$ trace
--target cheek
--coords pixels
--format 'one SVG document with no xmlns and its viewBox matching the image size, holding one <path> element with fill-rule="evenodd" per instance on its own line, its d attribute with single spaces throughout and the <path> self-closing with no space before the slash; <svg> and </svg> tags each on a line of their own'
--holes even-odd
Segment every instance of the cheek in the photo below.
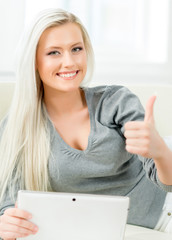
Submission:
<svg viewBox="0 0 172 240">
<path fill-rule="evenodd" d="M 83 54 L 78 60 L 78 65 L 80 65 L 80 66 L 85 73 L 87 69 L 87 58 L 86 54 Z"/>
<path fill-rule="evenodd" d="M 41 74 L 43 68 L 44 62 L 42 59 L 43 58 L 37 57 L 36 62 L 36 66 L 39 73 Z"/>
<path fill-rule="evenodd" d="M 43 82 L 46 82 L 49 77 L 50 73 L 49 67 L 46 63 L 41 61 L 42 62 L 39 62 L 37 66 L 37 71 L 38 69 L 39 75 L 40 77 Z"/>
<path fill-rule="evenodd" d="M 52 61 L 42 58 L 39 62 L 39 59 L 37 63 L 37 68 L 40 75 L 40 76 L 46 74 L 47 74 L 51 71 L 53 71 L 53 67 L 54 65 L 53 61 Z"/>
</svg>

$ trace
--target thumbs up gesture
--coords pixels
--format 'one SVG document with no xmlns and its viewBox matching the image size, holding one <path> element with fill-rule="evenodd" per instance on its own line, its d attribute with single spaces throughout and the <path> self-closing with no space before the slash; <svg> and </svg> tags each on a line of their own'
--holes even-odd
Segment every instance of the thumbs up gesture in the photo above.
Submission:
<svg viewBox="0 0 172 240">
<path fill-rule="evenodd" d="M 148 100 L 145 111 L 145 116 L 144 121 L 137 121 L 127 122 L 124 127 L 125 127 L 125 131 L 124 135 L 126 138 L 126 150 L 131 153 L 133 154 L 137 154 L 147 158 L 161 158 L 163 151 L 164 142 L 163 140 L 158 133 L 155 127 L 154 115 L 153 111 L 154 105 L 156 98 L 156 96 L 153 96 Z"/>
</svg>

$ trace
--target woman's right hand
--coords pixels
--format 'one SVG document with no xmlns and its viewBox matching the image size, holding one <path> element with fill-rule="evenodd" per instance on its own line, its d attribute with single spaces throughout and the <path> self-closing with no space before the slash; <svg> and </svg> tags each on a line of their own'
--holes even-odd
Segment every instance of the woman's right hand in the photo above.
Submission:
<svg viewBox="0 0 172 240">
<path fill-rule="evenodd" d="M 36 225 L 29 221 L 32 217 L 31 214 L 25 211 L 18 208 L 10 208 L 6 210 L 5 210 L 4 214 L 0 217 L 0 237 L 4 239 L 5 240 L 14 240 L 17 238 L 25 237 L 29 235 L 34 234 L 38 231 L 38 227 Z"/>
</svg>

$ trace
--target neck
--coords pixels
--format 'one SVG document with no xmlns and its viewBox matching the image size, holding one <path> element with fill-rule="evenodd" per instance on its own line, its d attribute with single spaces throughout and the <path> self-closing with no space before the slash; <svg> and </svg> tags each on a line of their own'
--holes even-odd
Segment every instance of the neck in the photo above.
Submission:
<svg viewBox="0 0 172 240">
<path fill-rule="evenodd" d="M 54 90 L 53 90 L 50 92 L 48 92 L 44 91 L 44 101 L 48 112 L 51 118 L 52 117 L 53 118 L 57 116 L 66 116 L 78 111 L 82 110 L 86 105 L 85 96 L 83 90 L 82 91 L 79 87 L 78 89 L 68 92 L 62 92 Z"/>
</svg>

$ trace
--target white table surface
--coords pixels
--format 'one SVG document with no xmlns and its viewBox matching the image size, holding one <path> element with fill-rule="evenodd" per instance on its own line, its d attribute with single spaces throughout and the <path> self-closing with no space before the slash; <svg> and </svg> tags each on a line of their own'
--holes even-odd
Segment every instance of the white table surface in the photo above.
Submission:
<svg viewBox="0 0 172 240">
<path fill-rule="evenodd" d="M 172 240 L 172 233 L 166 233 L 145 228 L 131 225 L 127 225 L 126 227 L 125 236 L 124 240 Z"/>
</svg>

